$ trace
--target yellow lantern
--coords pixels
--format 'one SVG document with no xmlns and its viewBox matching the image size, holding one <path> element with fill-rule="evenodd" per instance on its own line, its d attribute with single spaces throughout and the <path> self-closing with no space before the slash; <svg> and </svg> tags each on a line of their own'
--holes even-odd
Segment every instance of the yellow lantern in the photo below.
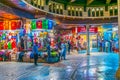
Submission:
<svg viewBox="0 0 120 80">
<path fill-rule="evenodd" d="M 40 33 L 40 37 L 43 37 L 43 33 L 41 31 Z"/>
<path fill-rule="evenodd" d="M 44 35 L 47 35 L 49 33 L 45 32 L 44 31 Z"/>
</svg>

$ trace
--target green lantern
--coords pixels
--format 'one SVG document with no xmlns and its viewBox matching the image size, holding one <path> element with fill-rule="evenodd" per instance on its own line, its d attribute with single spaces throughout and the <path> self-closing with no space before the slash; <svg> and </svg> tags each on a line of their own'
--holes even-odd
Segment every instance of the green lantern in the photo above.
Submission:
<svg viewBox="0 0 120 80">
<path fill-rule="evenodd" d="M 8 49 L 12 49 L 11 42 L 8 42 Z"/>
<path fill-rule="evenodd" d="M 31 28 L 34 29 L 36 29 L 36 20 L 32 20 L 31 24 Z"/>
<path fill-rule="evenodd" d="M 42 20 L 42 29 L 48 29 L 48 20 Z"/>
</svg>

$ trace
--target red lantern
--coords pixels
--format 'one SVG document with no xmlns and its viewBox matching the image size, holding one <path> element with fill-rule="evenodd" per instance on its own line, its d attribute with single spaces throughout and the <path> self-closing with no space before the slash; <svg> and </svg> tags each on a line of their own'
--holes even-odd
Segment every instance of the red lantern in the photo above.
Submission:
<svg viewBox="0 0 120 80">
<path fill-rule="evenodd" d="M 72 28 L 72 33 L 76 33 L 76 28 Z"/>
<path fill-rule="evenodd" d="M 9 30 L 9 21 L 5 21 L 4 24 L 4 28 L 5 30 Z"/>
<path fill-rule="evenodd" d="M 42 29 L 42 20 L 41 22 L 40 20 L 36 22 L 37 26 L 38 29 Z"/>
<path fill-rule="evenodd" d="M 11 30 L 16 30 L 17 28 L 17 22 L 13 21 L 11 23 Z"/>
<path fill-rule="evenodd" d="M 16 27 L 16 29 L 20 29 L 21 27 L 21 21 L 18 21 Z"/>
<path fill-rule="evenodd" d="M 4 22 L 0 22 L 0 30 L 3 30 L 4 28 Z"/>
</svg>

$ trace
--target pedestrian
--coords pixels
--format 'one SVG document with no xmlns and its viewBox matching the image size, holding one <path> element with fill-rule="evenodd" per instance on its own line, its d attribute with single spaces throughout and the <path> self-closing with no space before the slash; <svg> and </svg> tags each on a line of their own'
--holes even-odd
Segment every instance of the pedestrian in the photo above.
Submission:
<svg viewBox="0 0 120 80">
<path fill-rule="evenodd" d="M 70 54 L 71 46 L 71 44 L 69 40 L 68 42 L 68 54 Z"/>
<path fill-rule="evenodd" d="M 106 41 L 102 40 L 102 52 L 105 52 L 105 42 Z"/>
<path fill-rule="evenodd" d="M 51 56 L 51 49 L 50 42 L 48 42 L 47 46 L 47 50 L 48 58 L 52 57 Z"/>
<path fill-rule="evenodd" d="M 63 57 L 65 61 L 66 59 L 66 46 L 64 40 L 61 45 L 61 59 Z"/>
<path fill-rule="evenodd" d="M 34 64 L 37 65 L 38 55 L 38 43 L 36 42 L 33 46 L 33 51 L 32 49 L 34 56 Z"/>
</svg>

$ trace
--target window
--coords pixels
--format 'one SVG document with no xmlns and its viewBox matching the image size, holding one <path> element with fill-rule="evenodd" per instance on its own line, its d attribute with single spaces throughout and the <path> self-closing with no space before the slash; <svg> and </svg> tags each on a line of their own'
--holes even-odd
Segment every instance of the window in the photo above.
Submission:
<svg viewBox="0 0 120 80">
<path fill-rule="evenodd" d="M 80 16 L 82 16 L 82 11 L 80 11 Z"/>
<path fill-rule="evenodd" d="M 117 15 L 118 15 L 118 9 L 114 9 L 114 14 Z"/>
<path fill-rule="evenodd" d="M 92 17 L 95 17 L 95 11 L 92 11 Z"/>
<path fill-rule="evenodd" d="M 70 17 L 71 13 L 71 12 L 72 11 L 68 10 L 68 14 Z"/>
<path fill-rule="evenodd" d="M 63 14 L 63 10 L 61 8 L 60 10 L 60 14 Z"/>
<path fill-rule="evenodd" d="M 89 18 L 91 15 L 91 10 L 89 8 L 88 13 Z"/>
<path fill-rule="evenodd" d="M 100 16 L 105 16 L 102 14 L 104 14 L 102 9 L 100 12 Z"/>
<path fill-rule="evenodd" d="M 78 16 L 78 11 L 76 11 L 76 16 Z"/>
<path fill-rule="evenodd" d="M 96 15 L 98 18 L 99 14 L 99 11 L 96 11 Z"/>
<path fill-rule="evenodd" d="M 53 13 L 55 13 L 55 4 L 53 4 Z"/>
<path fill-rule="evenodd" d="M 52 5 L 49 5 L 49 11 L 52 12 Z"/>
<path fill-rule="evenodd" d="M 72 10 L 72 16 L 74 16 L 74 10 Z"/>
<path fill-rule="evenodd" d="M 113 16 L 113 9 L 111 9 L 109 10 L 110 16 Z"/>
</svg>

